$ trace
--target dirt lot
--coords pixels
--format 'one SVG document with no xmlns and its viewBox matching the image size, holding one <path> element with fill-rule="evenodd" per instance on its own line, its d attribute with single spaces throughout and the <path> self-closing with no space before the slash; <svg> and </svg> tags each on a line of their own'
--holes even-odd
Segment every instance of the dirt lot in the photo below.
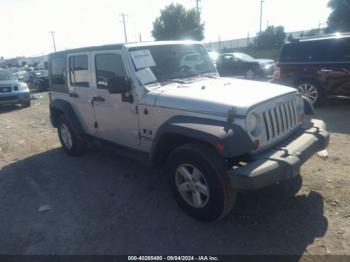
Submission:
<svg viewBox="0 0 350 262">
<path fill-rule="evenodd" d="M 56 133 L 49 123 L 47 94 L 43 99 L 33 101 L 33 107 L 25 109 L 7 107 L 0 110 L 0 254 L 212 254 L 350 254 L 350 103 L 332 103 L 318 110 L 317 116 L 327 121 L 331 135 L 328 160 L 323 160 L 315 156 L 303 166 L 304 186 L 294 198 L 286 199 L 267 190 L 239 195 L 237 207 L 227 219 L 211 224 L 199 223 L 186 216 L 176 205 L 169 192 L 165 178 L 160 172 L 149 169 L 105 150 L 95 150 L 80 158 L 71 158 L 61 150 Z"/>
</svg>

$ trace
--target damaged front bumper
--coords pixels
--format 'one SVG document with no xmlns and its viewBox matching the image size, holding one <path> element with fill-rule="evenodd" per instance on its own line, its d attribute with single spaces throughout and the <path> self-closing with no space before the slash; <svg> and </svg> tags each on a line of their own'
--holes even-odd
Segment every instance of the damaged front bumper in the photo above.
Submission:
<svg viewBox="0 0 350 262">
<path fill-rule="evenodd" d="M 236 189 L 240 191 L 259 189 L 282 181 L 290 179 L 300 174 L 301 165 L 309 159 L 314 154 L 325 149 L 328 145 L 329 141 L 329 134 L 326 130 L 326 126 L 324 122 L 320 120 L 312 120 L 313 127 L 294 137 L 293 141 L 285 145 L 283 143 L 277 146 L 274 150 L 255 156 L 252 161 L 241 167 L 230 170 L 228 174 L 232 185 Z"/>
</svg>

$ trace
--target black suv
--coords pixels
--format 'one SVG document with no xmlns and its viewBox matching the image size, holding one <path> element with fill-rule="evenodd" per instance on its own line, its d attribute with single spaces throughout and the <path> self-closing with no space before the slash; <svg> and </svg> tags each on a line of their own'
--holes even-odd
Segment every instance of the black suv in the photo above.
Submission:
<svg viewBox="0 0 350 262">
<path fill-rule="evenodd" d="M 285 44 L 282 49 L 278 63 L 275 72 L 273 82 L 287 85 L 295 87 L 302 93 L 308 97 L 312 103 L 316 105 L 326 98 L 336 97 L 343 98 L 350 98 L 350 34 L 344 35 L 338 34 L 321 38 L 304 40 L 297 40 L 293 42 Z"/>
</svg>

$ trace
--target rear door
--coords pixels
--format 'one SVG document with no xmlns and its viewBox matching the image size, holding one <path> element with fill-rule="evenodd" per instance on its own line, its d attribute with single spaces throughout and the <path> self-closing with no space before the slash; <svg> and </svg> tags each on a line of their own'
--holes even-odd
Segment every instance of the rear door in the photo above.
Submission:
<svg viewBox="0 0 350 262">
<path fill-rule="evenodd" d="M 91 55 L 89 51 L 84 53 L 70 54 L 67 58 L 68 78 L 68 82 L 69 98 L 73 107 L 86 131 L 90 134 L 94 134 L 97 130 L 95 113 L 91 102 L 94 96 L 94 90 L 91 84 L 92 81 L 91 76 L 92 67 L 91 64 Z"/>
</svg>

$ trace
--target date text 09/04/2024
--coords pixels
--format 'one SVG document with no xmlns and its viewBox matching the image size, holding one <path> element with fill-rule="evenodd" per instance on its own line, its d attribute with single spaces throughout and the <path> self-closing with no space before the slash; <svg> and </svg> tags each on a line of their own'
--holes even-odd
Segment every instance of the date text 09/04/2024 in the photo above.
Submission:
<svg viewBox="0 0 350 262">
<path fill-rule="evenodd" d="M 214 256 L 128 256 L 128 261 L 219 261 L 219 258 Z"/>
</svg>

